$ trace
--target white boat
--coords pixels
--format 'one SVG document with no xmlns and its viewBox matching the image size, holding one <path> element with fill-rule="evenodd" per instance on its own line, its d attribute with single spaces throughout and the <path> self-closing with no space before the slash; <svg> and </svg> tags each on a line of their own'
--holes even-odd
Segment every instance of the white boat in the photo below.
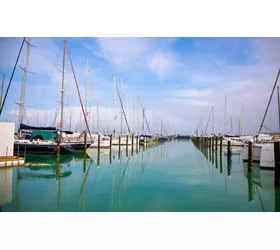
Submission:
<svg viewBox="0 0 280 250">
<path fill-rule="evenodd" d="M 128 142 L 126 137 L 125 135 L 125 137 L 121 137 L 120 144 L 122 146 L 127 145 L 125 144 L 131 145 L 132 140 L 130 139 L 132 138 L 128 138 Z M 112 145 L 119 145 L 119 137 L 116 137 L 112 139 Z M 136 143 L 136 138 L 134 138 L 133 142 Z"/>
<path fill-rule="evenodd" d="M 253 144 L 253 162 L 260 162 L 261 151 L 262 147 L 263 144 Z M 248 144 L 246 144 L 244 145 L 243 156 L 243 161 L 248 161 Z"/>
<path fill-rule="evenodd" d="M 262 146 L 260 158 L 260 167 L 263 168 L 275 168 L 274 153 L 274 144 L 272 143 L 265 143 L 267 144 L 263 144 Z"/>
<path fill-rule="evenodd" d="M 261 144 L 253 144 L 253 162 L 259 162 L 261 168 L 273 168 L 275 167 L 274 154 L 274 144 L 272 143 L 265 143 Z M 244 145 L 244 150 L 243 161 L 248 161 L 248 144 Z"/>
<path fill-rule="evenodd" d="M 221 145 L 226 146 L 228 145 L 228 141 L 232 142 L 231 143 L 231 146 L 238 146 L 243 147 L 244 146 L 244 142 L 231 139 L 223 139 L 223 143 L 222 141 L 223 144 Z"/>
<path fill-rule="evenodd" d="M 100 148 L 109 148 L 110 146 L 110 137 L 106 135 L 100 134 Z M 98 134 L 96 134 L 92 137 L 94 138 L 94 142 L 90 145 L 90 148 L 98 148 Z"/>
</svg>

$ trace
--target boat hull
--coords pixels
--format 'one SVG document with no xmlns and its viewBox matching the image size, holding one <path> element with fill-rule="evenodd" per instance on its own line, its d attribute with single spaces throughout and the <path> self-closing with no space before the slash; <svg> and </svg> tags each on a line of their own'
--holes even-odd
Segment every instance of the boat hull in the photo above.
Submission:
<svg viewBox="0 0 280 250">
<path fill-rule="evenodd" d="M 255 162 L 259 163 L 260 161 L 261 153 L 262 145 L 260 144 L 254 144 L 253 147 L 253 162 Z M 245 144 L 244 146 L 244 150 L 243 161 L 246 162 L 248 161 L 248 144 Z"/>
<path fill-rule="evenodd" d="M 14 155 L 21 155 L 25 154 L 32 155 L 56 155 L 57 151 L 57 145 L 55 144 L 31 144 L 19 143 L 15 143 L 14 146 Z M 66 154 L 74 152 L 74 151 L 73 147 L 64 145 L 60 145 L 60 154 Z"/>
<path fill-rule="evenodd" d="M 75 152 L 84 152 L 84 144 L 82 143 L 70 143 L 70 144 L 74 149 Z M 86 145 L 86 149 L 90 147 L 91 143 L 87 143 Z"/>
</svg>

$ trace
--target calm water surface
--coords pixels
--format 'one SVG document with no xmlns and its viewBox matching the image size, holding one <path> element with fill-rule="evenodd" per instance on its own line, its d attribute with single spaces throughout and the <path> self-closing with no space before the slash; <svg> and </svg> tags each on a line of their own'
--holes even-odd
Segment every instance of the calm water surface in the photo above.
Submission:
<svg viewBox="0 0 280 250">
<path fill-rule="evenodd" d="M 248 174 L 246 164 L 242 165 L 242 154 L 234 154 L 229 162 L 227 156 L 199 150 L 191 141 L 181 141 L 173 141 L 146 148 L 140 148 L 138 152 L 124 149 L 120 152 L 116 149 L 111 151 L 107 150 L 102 150 L 99 158 L 95 149 L 89 149 L 86 156 L 79 154 L 63 156 L 59 159 L 48 157 L 27 157 L 25 167 L 0 169 L 0 206 L 2 212 L 15 211 L 123 211 L 214 211 L 220 212 L 225 211 L 279 211 L 279 189 L 275 190 L 273 185 L 274 171 L 260 170 L 259 165 L 254 165 L 254 172 Z"/>
</svg>

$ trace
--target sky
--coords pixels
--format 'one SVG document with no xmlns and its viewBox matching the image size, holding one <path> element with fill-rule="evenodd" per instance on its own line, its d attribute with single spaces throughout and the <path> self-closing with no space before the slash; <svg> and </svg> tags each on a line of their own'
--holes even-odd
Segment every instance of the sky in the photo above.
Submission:
<svg viewBox="0 0 280 250">
<path fill-rule="evenodd" d="M 85 107 L 86 73 L 86 56 L 88 59 L 89 75 L 87 100 L 89 113 L 88 118 L 91 132 L 112 132 L 115 126 L 117 132 L 120 131 L 120 101 L 116 96 L 116 109 L 114 109 L 114 93 L 113 76 L 120 91 L 131 132 L 142 132 L 142 113 L 138 100 L 138 96 L 145 111 L 151 132 L 161 132 L 161 122 L 173 133 L 194 133 L 196 129 L 205 130 L 209 115 L 213 106 L 214 132 L 223 133 L 226 126 L 226 132 L 239 133 L 242 122 L 242 103 L 244 107 L 244 130 L 246 134 L 251 134 L 259 129 L 280 65 L 280 38 L 274 38 L 120 38 L 31 38 L 32 46 L 30 50 L 28 70 L 26 85 L 25 106 L 26 111 L 24 123 L 31 125 L 50 126 L 57 126 L 60 119 L 59 105 L 61 93 L 63 50 L 63 41 L 67 39 L 67 47 L 70 53 L 83 103 Z M 82 111 L 68 55 L 66 52 L 65 99 L 64 129 L 80 130 L 83 126 Z M 20 98 L 23 70 L 19 67 L 24 67 L 26 56 L 26 43 L 20 57 L 0 121 L 9 121 L 18 123 L 18 104 Z M 5 74 L 5 93 L 23 38 L 0 38 L 0 73 Z M 275 91 L 264 125 L 274 131 L 279 131 L 277 95 Z M 213 131 L 212 116 L 207 129 L 208 134 Z M 123 131 L 127 131 L 124 119 L 122 120 Z M 144 130 L 148 131 L 145 123 Z"/>
</svg>

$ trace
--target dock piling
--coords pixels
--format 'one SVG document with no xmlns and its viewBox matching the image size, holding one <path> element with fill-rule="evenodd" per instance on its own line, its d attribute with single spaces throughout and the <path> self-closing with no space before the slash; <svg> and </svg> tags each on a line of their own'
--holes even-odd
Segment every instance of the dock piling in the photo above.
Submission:
<svg viewBox="0 0 280 250">
<path fill-rule="evenodd" d="M 228 140 L 227 145 L 227 158 L 230 159 L 231 157 L 232 152 L 231 149 L 231 142 L 232 141 Z"/>
<path fill-rule="evenodd" d="M 87 134 L 88 133 L 84 132 L 84 153 L 86 153 L 87 147 Z"/>
<path fill-rule="evenodd" d="M 60 155 L 60 144 L 61 140 L 60 136 L 60 132 L 58 130 L 57 135 L 57 152 L 56 156 L 59 157 Z M 26 151 L 26 148 L 25 149 Z"/>
<path fill-rule="evenodd" d="M 252 170 L 253 162 L 253 143 L 250 141 L 248 145 L 248 170 L 250 171 Z"/>
<path fill-rule="evenodd" d="M 112 134 L 110 134 L 110 150 L 112 147 Z"/>
<path fill-rule="evenodd" d="M 100 133 L 98 133 L 98 153 L 100 150 Z"/>
<path fill-rule="evenodd" d="M 220 138 L 220 154 L 222 155 L 223 139 L 222 135 Z"/>
<path fill-rule="evenodd" d="M 280 186 L 280 142 L 276 141 L 278 142 L 274 142 L 274 153 L 275 169 L 275 173 L 274 177 L 275 175 L 274 182 L 275 186 Z"/>
</svg>

